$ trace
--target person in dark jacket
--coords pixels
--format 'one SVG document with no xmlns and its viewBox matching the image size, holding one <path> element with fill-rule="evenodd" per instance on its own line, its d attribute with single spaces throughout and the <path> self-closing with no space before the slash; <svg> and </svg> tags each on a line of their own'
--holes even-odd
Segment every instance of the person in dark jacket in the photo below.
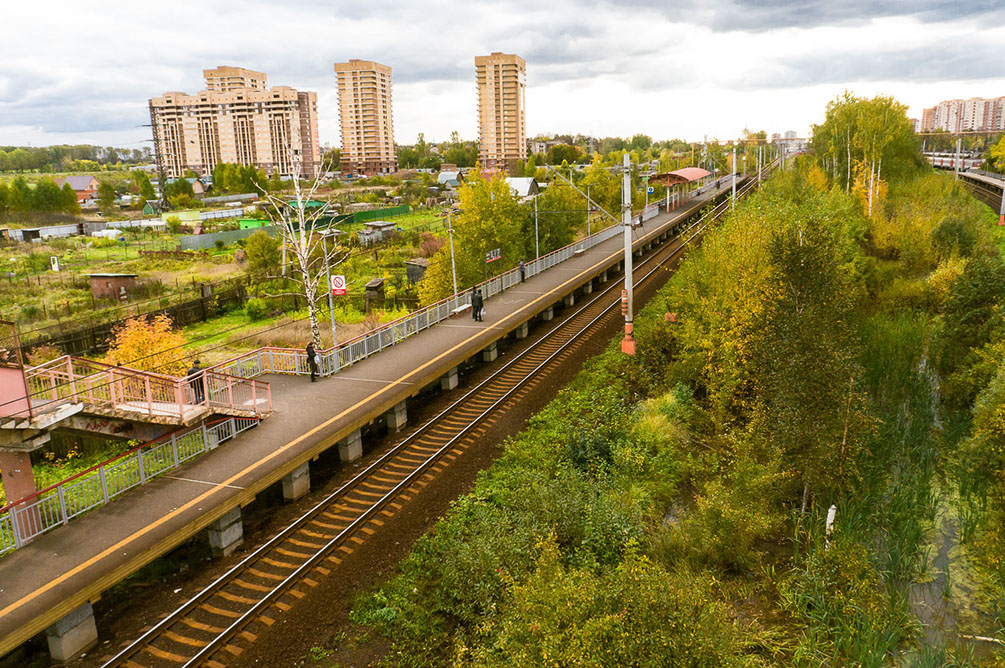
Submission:
<svg viewBox="0 0 1005 668">
<path fill-rule="evenodd" d="M 525 280 L 525 264 L 522 258 L 519 263 L 519 269 L 520 281 L 522 284 Z"/>
<path fill-rule="evenodd" d="M 193 366 L 188 370 L 187 375 L 189 378 L 189 383 L 194 395 L 195 400 L 195 404 L 202 404 L 204 400 L 204 371 L 200 365 L 200 360 L 196 359 L 193 363 Z"/>
<path fill-rule="evenodd" d="M 472 300 L 473 319 L 477 321 L 482 321 L 483 301 L 483 297 L 480 289 L 476 288 L 473 293 L 471 300 Z"/>
<path fill-rule="evenodd" d="M 308 365 L 311 377 L 311 382 L 315 382 L 318 374 L 317 355 L 312 341 L 307 344 L 305 352 L 306 352 Z"/>
</svg>

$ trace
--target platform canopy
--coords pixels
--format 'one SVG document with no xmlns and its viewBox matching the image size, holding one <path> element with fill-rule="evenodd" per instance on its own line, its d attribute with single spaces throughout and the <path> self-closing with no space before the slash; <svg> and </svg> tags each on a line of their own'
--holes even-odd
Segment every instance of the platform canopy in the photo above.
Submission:
<svg viewBox="0 0 1005 668">
<path fill-rule="evenodd" d="M 688 167 L 673 171 L 656 174 L 649 177 L 649 183 L 654 185 L 654 183 L 667 186 L 671 186 L 679 184 L 693 182 L 711 175 L 710 171 L 695 167 Z"/>
</svg>

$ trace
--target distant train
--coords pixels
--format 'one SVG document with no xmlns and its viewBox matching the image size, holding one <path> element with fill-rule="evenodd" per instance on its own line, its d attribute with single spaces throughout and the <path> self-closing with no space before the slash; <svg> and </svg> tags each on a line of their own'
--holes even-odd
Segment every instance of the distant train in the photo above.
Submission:
<svg viewBox="0 0 1005 668">
<path fill-rule="evenodd" d="M 956 169 L 957 159 L 954 154 L 943 153 L 941 154 L 938 153 L 934 154 L 925 154 L 929 161 L 934 167 L 942 169 Z M 979 157 L 972 157 L 960 156 L 959 161 L 961 171 L 966 171 L 970 169 L 981 169 L 983 166 L 983 160 Z"/>
</svg>

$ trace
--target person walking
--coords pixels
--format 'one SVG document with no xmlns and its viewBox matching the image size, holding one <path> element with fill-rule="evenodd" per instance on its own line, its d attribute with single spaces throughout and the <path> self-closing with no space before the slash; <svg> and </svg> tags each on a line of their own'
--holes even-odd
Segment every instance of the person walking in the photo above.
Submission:
<svg viewBox="0 0 1005 668">
<path fill-rule="evenodd" d="M 205 398 L 204 387 L 204 379 L 205 375 L 203 370 L 200 365 L 200 360 L 196 359 L 193 363 L 193 366 L 188 370 L 187 374 L 190 386 L 193 392 L 196 405 L 202 404 Z"/>
<path fill-rule="evenodd" d="M 318 358 L 312 341 L 307 344 L 305 351 L 307 356 L 307 360 L 311 378 L 311 382 L 315 382 L 318 374 Z"/>
<path fill-rule="evenodd" d="M 484 303 L 481 289 L 475 288 L 472 297 L 473 319 L 480 322 L 482 319 L 483 303 Z"/>
<path fill-rule="evenodd" d="M 522 258 L 519 263 L 519 267 L 520 281 L 522 284 L 525 280 L 525 264 Z"/>
</svg>

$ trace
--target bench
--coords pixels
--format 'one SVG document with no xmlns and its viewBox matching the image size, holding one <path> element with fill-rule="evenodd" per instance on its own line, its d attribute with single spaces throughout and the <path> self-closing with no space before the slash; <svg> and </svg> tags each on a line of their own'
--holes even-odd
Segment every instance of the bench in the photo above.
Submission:
<svg viewBox="0 0 1005 668">
<path fill-rule="evenodd" d="M 451 312 L 451 317 L 453 317 L 463 313 L 471 308 L 471 304 L 465 304 L 454 308 Z"/>
</svg>

